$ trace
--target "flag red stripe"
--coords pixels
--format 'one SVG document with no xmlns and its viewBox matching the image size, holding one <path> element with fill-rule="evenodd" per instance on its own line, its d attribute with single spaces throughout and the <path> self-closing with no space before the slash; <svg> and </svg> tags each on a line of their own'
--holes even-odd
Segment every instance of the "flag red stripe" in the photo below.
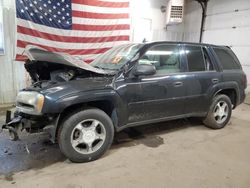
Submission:
<svg viewBox="0 0 250 188">
<path fill-rule="evenodd" d="M 129 2 L 108 2 L 96 0 L 72 0 L 72 3 L 79 4 L 94 6 L 105 7 L 120 8 L 124 8 L 129 6 Z"/>
<path fill-rule="evenodd" d="M 129 14 L 127 13 L 114 14 L 106 13 L 95 13 L 91 12 L 79 11 L 73 10 L 72 12 L 72 16 L 75 17 L 87 18 L 98 19 L 127 19 L 129 18 Z"/>
<path fill-rule="evenodd" d="M 15 60 L 18 61 L 24 61 L 28 59 L 28 57 L 24 55 L 16 54 Z"/>
<path fill-rule="evenodd" d="M 17 47 L 25 48 L 28 45 L 34 45 L 45 49 L 49 51 L 56 52 L 66 53 L 72 55 L 83 55 L 94 54 L 98 54 L 103 53 L 110 49 L 111 48 L 105 48 L 89 49 L 66 49 L 56 48 L 44 45 L 33 43 L 28 42 L 19 40 L 17 40 Z"/>
<path fill-rule="evenodd" d="M 84 58 L 84 62 L 89 63 L 90 63 L 94 60 L 92 59 L 87 59 L 85 60 Z"/>
<path fill-rule="evenodd" d="M 62 36 L 54 34 L 46 33 L 47 32 L 42 32 L 21 26 L 17 26 L 17 32 L 20 33 L 27 35 L 28 35 L 45 39 L 53 41 L 63 42 L 76 43 L 99 43 L 104 42 L 123 41 L 127 41 L 129 40 L 129 36 L 127 35 L 116 36 L 100 37 L 86 37 L 66 36 Z"/>
<path fill-rule="evenodd" d="M 109 25 L 91 25 L 77 24 L 73 24 L 72 27 L 73 30 L 77 30 L 92 31 L 105 31 L 122 30 L 129 30 L 130 26 L 129 24 L 125 24 Z"/>
<path fill-rule="evenodd" d="M 100 54 L 105 52 L 111 48 L 108 42 L 120 43 L 120 41 L 129 41 L 129 35 L 126 31 L 130 31 L 129 18 L 129 0 L 123 1 L 125 2 L 100 0 L 71 0 L 73 10 L 71 15 L 73 19 L 72 28 L 70 29 L 74 32 L 67 32 L 58 28 L 58 32 L 50 32 L 54 30 L 48 29 L 36 30 L 37 28 L 32 26 L 32 23 L 28 25 L 23 24 L 23 19 L 17 27 L 17 32 L 20 36 L 17 36 L 17 47 L 22 48 L 26 48 L 27 45 L 32 45 L 40 47 L 52 52 L 60 52 L 72 55 L 81 55 L 87 58 L 86 62 L 91 62 L 97 56 L 94 54 Z M 28 58 L 22 53 L 22 49 L 17 49 L 18 53 L 16 57 L 17 60 L 24 60 Z M 38 42 L 42 39 L 48 40 L 45 42 Z M 64 45 L 63 46 L 57 45 L 56 41 Z M 78 49 L 75 49 L 72 45 L 76 44 Z M 87 34 L 91 32 L 91 37 Z M 109 23 L 110 20 L 113 24 Z M 117 19 L 123 19 L 118 21 Z M 105 21 L 105 23 L 101 22 Z"/>
</svg>

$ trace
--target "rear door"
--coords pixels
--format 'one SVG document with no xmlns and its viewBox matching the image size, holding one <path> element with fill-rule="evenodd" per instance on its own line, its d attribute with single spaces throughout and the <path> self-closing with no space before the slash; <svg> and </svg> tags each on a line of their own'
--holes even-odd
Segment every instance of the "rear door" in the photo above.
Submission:
<svg viewBox="0 0 250 188">
<path fill-rule="evenodd" d="M 208 109 L 210 102 L 210 97 L 209 95 L 215 86 L 220 83 L 222 79 L 221 74 L 217 71 L 218 67 L 213 63 L 209 48 L 205 46 L 195 45 L 185 45 L 185 53 L 187 65 L 187 71 L 186 78 L 188 83 L 187 90 L 187 99 L 185 103 L 185 113 L 187 114 L 191 113 L 196 114 L 201 114 L 205 113 Z"/>
</svg>

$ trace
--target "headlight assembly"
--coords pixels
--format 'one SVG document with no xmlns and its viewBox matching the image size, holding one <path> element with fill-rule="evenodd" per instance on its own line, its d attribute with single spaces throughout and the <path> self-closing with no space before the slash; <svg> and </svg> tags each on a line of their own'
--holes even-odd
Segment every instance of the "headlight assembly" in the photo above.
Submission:
<svg viewBox="0 0 250 188">
<path fill-rule="evenodd" d="M 21 112 L 34 115 L 38 115 L 41 114 L 42 109 L 44 104 L 44 95 L 41 94 L 37 92 L 33 91 L 22 91 L 18 93 L 17 100 L 17 110 Z"/>
</svg>

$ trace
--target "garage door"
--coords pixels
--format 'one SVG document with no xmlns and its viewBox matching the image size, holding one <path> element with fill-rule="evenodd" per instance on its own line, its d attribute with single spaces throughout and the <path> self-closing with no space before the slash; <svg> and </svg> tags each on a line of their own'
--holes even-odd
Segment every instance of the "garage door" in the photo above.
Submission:
<svg viewBox="0 0 250 188">
<path fill-rule="evenodd" d="M 240 61 L 243 66 L 243 68 L 247 74 L 248 80 L 248 84 L 250 84 L 250 0 L 219 0 L 221 1 L 215 0 L 210 0 L 208 4 L 207 15 L 205 26 L 205 29 L 203 37 L 203 42 L 223 45 L 227 45 L 231 47 L 238 57 Z"/>
</svg>

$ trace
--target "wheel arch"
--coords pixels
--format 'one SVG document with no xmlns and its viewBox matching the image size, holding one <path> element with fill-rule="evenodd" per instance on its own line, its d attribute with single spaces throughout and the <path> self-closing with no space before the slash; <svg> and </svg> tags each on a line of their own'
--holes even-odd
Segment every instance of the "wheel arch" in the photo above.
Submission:
<svg viewBox="0 0 250 188">
<path fill-rule="evenodd" d="M 116 129 L 117 131 L 118 121 L 117 108 L 113 102 L 110 100 L 106 99 L 104 100 L 100 100 L 88 101 L 70 105 L 68 106 L 59 114 L 57 122 L 55 126 L 55 133 L 54 138 L 56 142 L 57 138 L 57 135 L 60 128 L 63 122 L 71 115 L 79 111 L 86 109 L 92 108 L 96 108 L 101 110 L 105 112 L 111 119 L 113 123 L 115 131 Z"/>
<path fill-rule="evenodd" d="M 233 109 L 237 106 L 238 102 L 238 96 L 237 89 L 235 88 L 223 88 L 225 89 L 221 89 L 214 93 L 213 97 L 217 96 L 218 95 L 223 94 L 229 97 L 231 101 L 231 102 L 233 105 Z"/>
</svg>

